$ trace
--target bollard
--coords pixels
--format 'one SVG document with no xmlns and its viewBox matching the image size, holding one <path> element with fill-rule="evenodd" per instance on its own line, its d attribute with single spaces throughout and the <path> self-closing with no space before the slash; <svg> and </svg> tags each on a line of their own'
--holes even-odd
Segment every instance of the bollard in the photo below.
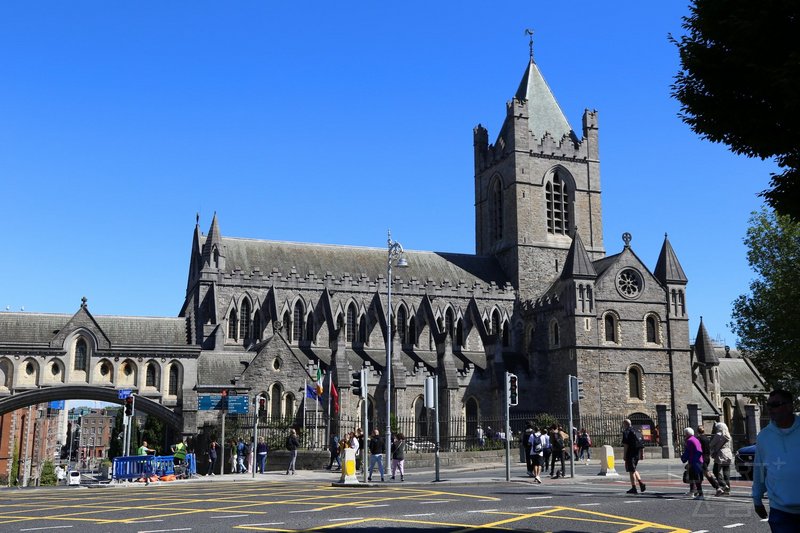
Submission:
<svg viewBox="0 0 800 533">
<path fill-rule="evenodd" d="M 342 474 L 339 483 L 344 484 L 360 484 L 356 476 L 356 464 L 355 451 L 351 448 L 344 448 L 344 460 L 342 464 Z"/>
<path fill-rule="evenodd" d="M 615 469 L 615 459 L 613 449 L 610 445 L 603 445 L 600 460 L 601 471 L 596 475 L 607 476 L 619 476 Z"/>
</svg>

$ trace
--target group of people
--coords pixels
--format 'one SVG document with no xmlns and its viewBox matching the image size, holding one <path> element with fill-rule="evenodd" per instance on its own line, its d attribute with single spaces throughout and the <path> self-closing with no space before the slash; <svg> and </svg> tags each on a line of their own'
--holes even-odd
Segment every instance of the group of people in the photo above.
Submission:
<svg viewBox="0 0 800 533">
<path fill-rule="evenodd" d="M 253 462 L 254 457 L 253 453 L 252 440 L 246 441 L 241 437 L 238 439 L 230 439 L 227 445 L 227 451 L 232 473 L 250 473 L 254 467 L 257 473 L 266 473 L 266 462 L 269 449 L 263 437 L 258 437 L 255 453 L 256 463 Z M 212 439 L 207 450 L 208 464 L 206 475 L 215 475 L 215 470 L 220 453 L 220 445 L 216 439 Z"/>
<path fill-rule="evenodd" d="M 365 436 L 363 431 L 360 427 L 348 433 L 341 439 L 335 434 L 331 434 L 329 442 L 330 462 L 326 469 L 334 471 L 342 468 L 341 459 L 345 449 L 349 448 L 354 450 L 356 461 L 356 470 L 362 470 L 363 454 L 358 452 L 365 447 Z M 374 429 L 366 442 L 368 453 L 368 481 L 372 481 L 372 476 L 377 466 L 381 481 L 385 481 L 385 470 L 383 458 L 385 449 L 385 442 L 378 429 Z M 404 481 L 406 440 L 402 432 L 392 435 L 392 443 L 390 447 L 391 456 L 391 480 L 396 479 L 396 475 L 399 470 L 401 481 Z M 338 468 L 332 468 L 335 462 Z"/>
<path fill-rule="evenodd" d="M 542 471 L 547 472 L 548 468 L 551 479 L 563 478 L 565 474 L 565 458 L 568 458 L 572 448 L 577 458 L 583 459 L 584 451 L 589 461 L 591 440 L 586 429 L 582 429 L 576 440 L 574 433 L 572 440 L 563 427 L 557 424 L 553 424 L 548 428 L 534 426 L 532 422 L 528 422 L 521 438 L 521 443 L 524 449 L 527 471 L 528 475 L 533 478 L 535 483 L 542 483 L 540 475 Z M 581 454 L 577 455 L 579 449 L 573 449 L 571 443 L 577 441 Z"/>
</svg>

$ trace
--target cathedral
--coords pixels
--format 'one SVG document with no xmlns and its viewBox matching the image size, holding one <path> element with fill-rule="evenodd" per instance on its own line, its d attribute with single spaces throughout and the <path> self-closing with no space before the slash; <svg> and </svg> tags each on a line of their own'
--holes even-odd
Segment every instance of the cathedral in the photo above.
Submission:
<svg viewBox="0 0 800 533">
<path fill-rule="evenodd" d="M 586 399 L 575 406 L 575 415 L 624 415 L 656 420 L 656 413 L 681 414 L 700 404 L 704 416 L 720 417 L 723 406 L 733 417 L 738 402 L 747 404 L 747 390 L 737 392 L 725 407 L 719 376 L 743 371 L 754 387 L 763 386 L 751 364 L 722 363 L 701 322 L 699 349 L 690 346 L 686 290 L 688 279 L 666 235 L 656 264 L 648 266 L 635 253 L 631 233 L 607 241 L 603 234 L 598 112 L 585 110 L 579 132 L 571 128 L 531 54 L 517 89 L 505 109 L 505 119 L 493 142 L 483 125 L 474 127 L 475 255 L 407 250 L 387 279 L 390 249 L 246 239 L 224 235 L 224 219 L 215 214 L 206 235 L 195 225 L 189 257 L 186 296 L 178 318 L 93 317 L 85 300 L 75 316 L 0 312 L 0 397 L 37 387 L 74 383 L 131 388 L 180 414 L 185 433 L 217 420 L 216 412 L 198 410 L 198 397 L 222 393 L 262 397 L 270 415 L 296 417 L 307 385 L 322 375 L 323 389 L 338 389 L 338 417 L 358 415 L 362 402 L 351 390 L 351 374 L 365 367 L 368 378 L 366 405 L 369 419 L 385 421 L 387 398 L 397 417 L 424 417 L 423 387 L 427 376 L 438 376 L 440 417 L 499 418 L 504 414 L 505 372 L 518 376 L 519 404 L 511 412 L 565 414 L 568 403 L 568 375 L 581 378 Z M 394 356 L 387 362 L 387 341 Z"/>
</svg>

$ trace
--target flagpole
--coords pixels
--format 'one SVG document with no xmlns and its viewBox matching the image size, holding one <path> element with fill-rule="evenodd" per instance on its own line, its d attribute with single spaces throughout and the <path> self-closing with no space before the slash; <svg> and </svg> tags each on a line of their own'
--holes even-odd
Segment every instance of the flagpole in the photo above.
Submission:
<svg viewBox="0 0 800 533">
<path fill-rule="evenodd" d="M 313 443 L 314 449 L 317 449 L 318 441 L 319 438 L 318 433 L 318 407 L 321 399 L 317 393 L 317 398 L 315 398 L 315 405 L 314 436 L 314 441 Z M 315 392 L 317 392 L 316 385 L 315 383 Z M 320 372 L 319 366 L 318 362 L 318 372 Z"/>
<path fill-rule="evenodd" d="M 308 393 L 308 389 L 307 380 L 304 380 L 303 405 L 302 429 L 304 435 L 305 434 L 306 416 L 306 406 Z"/>
</svg>

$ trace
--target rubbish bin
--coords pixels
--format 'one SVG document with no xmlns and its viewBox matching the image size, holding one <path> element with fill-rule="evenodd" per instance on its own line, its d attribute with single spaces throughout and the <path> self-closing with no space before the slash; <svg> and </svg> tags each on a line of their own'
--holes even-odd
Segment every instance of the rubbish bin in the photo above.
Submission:
<svg viewBox="0 0 800 533">
<path fill-rule="evenodd" d="M 76 485 L 74 486 L 80 485 L 81 476 L 80 472 L 76 470 L 73 470 L 69 472 L 68 477 L 68 485 L 71 486 Z"/>
</svg>

